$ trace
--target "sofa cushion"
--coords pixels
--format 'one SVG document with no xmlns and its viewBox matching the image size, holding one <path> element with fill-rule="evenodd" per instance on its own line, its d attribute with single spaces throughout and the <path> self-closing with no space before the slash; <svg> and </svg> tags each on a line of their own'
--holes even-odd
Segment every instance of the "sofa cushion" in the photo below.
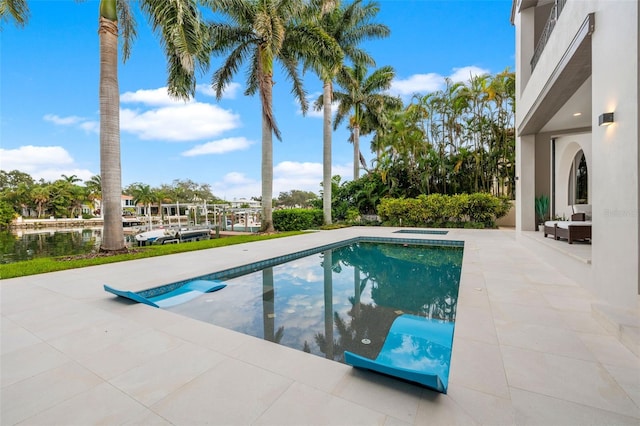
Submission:
<svg viewBox="0 0 640 426">
<path fill-rule="evenodd" d="M 576 205 L 572 205 L 573 213 L 584 213 L 585 215 L 585 220 L 589 221 L 592 220 L 592 208 L 591 204 L 574 204 Z"/>
</svg>

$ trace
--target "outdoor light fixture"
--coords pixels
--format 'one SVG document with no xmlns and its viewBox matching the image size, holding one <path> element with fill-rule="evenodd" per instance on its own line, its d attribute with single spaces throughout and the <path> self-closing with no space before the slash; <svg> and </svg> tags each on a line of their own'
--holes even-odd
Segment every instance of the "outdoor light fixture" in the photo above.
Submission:
<svg viewBox="0 0 640 426">
<path fill-rule="evenodd" d="M 606 126 L 611 125 L 614 121 L 614 114 L 615 113 L 612 112 L 608 113 L 604 113 L 599 116 L 599 126 Z"/>
</svg>

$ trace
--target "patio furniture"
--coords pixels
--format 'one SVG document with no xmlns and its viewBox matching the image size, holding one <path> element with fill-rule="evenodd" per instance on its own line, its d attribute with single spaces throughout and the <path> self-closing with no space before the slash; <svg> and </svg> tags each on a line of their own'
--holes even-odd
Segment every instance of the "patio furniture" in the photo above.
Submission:
<svg viewBox="0 0 640 426">
<path fill-rule="evenodd" d="M 408 314 L 403 314 L 395 319 L 389 331 L 382 348 L 375 359 L 370 359 L 348 351 L 344 352 L 345 362 L 357 368 L 366 369 L 420 384 L 426 387 L 442 393 L 447 393 L 449 370 L 454 328 L 454 322 L 426 318 Z"/>
<path fill-rule="evenodd" d="M 155 294 L 151 291 L 134 292 L 116 289 L 104 284 L 104 290 L 118 296 L 155 307 L 159 308 L 163 308 L 186 302 L 199 296 L 205 293 L 210 293 L 222 289 L 227 286 L 217 281 L 203 280 L 193 280 L 176 288 Z"/>
<path fill-rule="evenodd" d="M 574 241 L 580 240 L 584 241 L 591 240 L 592 223 L 591 220 L 586 220 L 586 213 L 582 212 L 572 214 L 570 221 L 546 221 L 544 227 L 544 238 L 551 234 L 555 240 L 563 239 L 567 239 L 569 244 L 573 244 Z"/>
</svg>

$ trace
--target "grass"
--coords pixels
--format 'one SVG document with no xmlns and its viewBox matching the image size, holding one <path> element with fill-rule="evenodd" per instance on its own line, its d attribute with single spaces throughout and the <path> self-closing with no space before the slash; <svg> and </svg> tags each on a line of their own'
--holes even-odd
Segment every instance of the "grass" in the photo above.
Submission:
<svg viewBox="0 0 640 426">
<path fill-rule="evenodd" d="M 49 258 L 38 258 L 30 260 L 6 264 L 0 264 L 0 280 L 5 279 L 92 266 L 152 257 L 220 247 L 231 245 L 272 239 L 286 237 L 306 233 L 302 231 L 292 231 L 266 235 L 242 235 L 185 243 L 143 247 L 132 249 L 129 253 L 117 254 L 104 254 L 96 253 L 88 255 L 55 257 Z"/>
</svg>

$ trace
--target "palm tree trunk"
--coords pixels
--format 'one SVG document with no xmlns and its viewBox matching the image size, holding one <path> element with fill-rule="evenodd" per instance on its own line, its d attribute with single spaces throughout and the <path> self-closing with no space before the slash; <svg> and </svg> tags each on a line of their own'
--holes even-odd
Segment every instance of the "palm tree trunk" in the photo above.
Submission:
<svg viewBox="0 0 640 426">
<path fill-rule="evenodd" d="M 353 126 L 353 142 L 354 148 L 353 169 L 354 175 L 353 179 L 356 180 L 358 179 L 360 174 L 359 170 L 360 156 L 359 143 L 359 139 L 360 129 L 358 125 Z"/>
<path fill-rule="evenodd" d="M 115 0 L 101 0 L 101 14 L 99 24 L 100 54 L 100 87 L 99 92 L 100 114 L 100 145 L 101 179 L 103 203 L 104 224 L 101 250 L 108 251 L 125 250 L 125 244 L 122 219 L 121 194 L 121 174 L 119 120 L 119 94 L 117 70 L 118 52 L 118 30 L 117 21 L 105 18 L 102 14 L 104 4 L 112 5 L 115 11 Z"/>
<path fill-rule="evenodd" d="M 326 81 L 324 85 L 323 102 L 323 178 L 323 209 L 324 223 L 327 225 L 332 223 L 332 213 L 331 209 L 332 193 L 332 140 L 331 119 L 332 89 L 331 81 Z"/>
<path fill-rule="evenodd" d="M 273 189 L 273 152 L 272 139 L 273 137 L 272 128 L 264 112 L 262 118 L 262 168 L 261 172 L 262 176 L 262 231 L 268 233 L 275 232 L 273 221 L 272 209 Z M 269 91 L 271 91 L 271 85 L 267 85 Z"/>
<path fill-rule="evenodd" d="M 333 305 L 333 298 L 332 263 L 332 250 L 328 250 L 323 253 L 324 289 L 324 318 L 326 347 L 325 358 L 333 360 L 334 358 L 334 347 L 333 324 L 333 318 L 334 314 Z"/>
</svg>

